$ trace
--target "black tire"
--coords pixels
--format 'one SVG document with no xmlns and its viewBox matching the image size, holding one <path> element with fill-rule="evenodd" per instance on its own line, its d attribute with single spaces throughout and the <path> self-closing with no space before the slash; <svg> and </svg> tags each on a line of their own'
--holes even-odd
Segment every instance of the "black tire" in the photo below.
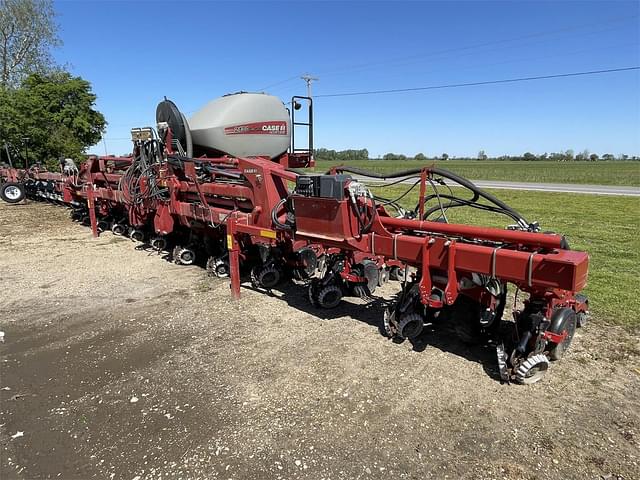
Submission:
<svg viewBox="0 0 640 480">
<path fill-rule="evenodd" d="M 342 297 L 342 292 L 340 288 L 336 285 L 329 285 L 320 291 L 317 296 L 317 301 L 319 305 L 323 308 L 327 309 L 331 309 L 336 307 L 340 304 Z"/>
<path fill-rule="evenodd" d="M 404 338 L 413 339 L 417 337 L 422 333 L 424 326 L 424 321 L 422 317 L 419 313 L 414 312 L 403 316 L 398 323 L 398 335 Z"/>
<path fill-rule="evenodd" d="M 549 366 L 549 362 L 546 356 L 542 354 L 534 355 L 520 363 L 515 370 L 515 382 L 524 385 L 529 385 L 538 382 L 543 378 L 547 371 Z"/>
<path fill-rule="evenodd" d="M 262 266 L 257 266 L 252 269 L 251 275 L 252 281 L 255 286 L 264 288 L 270 290 L 276 286 L 281 280 L 282 276 L 279 271 L 275 267 L 271 266 L 264 267 Z"/>
<path fill-rule="evenodd" d="M 111 226 L 112 234 L 120 236 L 124 236 L 127 230 L 125 225 L 120 223 L 114 222 Z"/>
<path fill-rule="evenodd" d="M 549 330 L 557 334 L 561 334 L 566 331 L 568 336 L 560 343 L 552 345 L 549 351 L 549 358 L 552 360 L 559 360 L 563 357 L 565 352 L 569 349 L 577 326 L 577 318 L 576 313 L 571 309 L 567 308 L 563 308 L 556 312 L 554 316 L 557 319 L 552 318 L 552 325 Z"/>
<path fill-rule="evenodd" d="M 165 250 L 167 247 L 167 241 L 165 238 L 160 236 L 156 236 L 151 239 L 150 243 L 153 249 L 154 249 L 160 252 L 161 251 Z"/>
<path fill-rule="evenodd" d="M 0 188 L 0 198 L 6 202 L 12 204 L 18 203 L 24 199 L 26 195 L 24 185 L 20 183 L 14 182 L 5 182 Z"/>
<path fill-rule="evenodd" d="M 129 235 L 132 240 L 139 242 L 143 242 L 145 238 L 144 230 L 136 229 L 135 228 L 130 230 L 130 235 Z"/>
<path fill-rule="evenodd" d="M 196 259 L 196 255 L 195 251 L 190 248 L 178 245 L 174 248 L 173 253 L 173 259 L 175 264 L 182 265 L 193 265 Z"/>
<path fill-rule="evenodd" d="M 108 222 L 104 221 L 105 220 L 101 220 L 97 222 L 97 227 L 99 232 L 103 232 L 107 230 L 108 230 L 109 226 Z"/>
</svg>

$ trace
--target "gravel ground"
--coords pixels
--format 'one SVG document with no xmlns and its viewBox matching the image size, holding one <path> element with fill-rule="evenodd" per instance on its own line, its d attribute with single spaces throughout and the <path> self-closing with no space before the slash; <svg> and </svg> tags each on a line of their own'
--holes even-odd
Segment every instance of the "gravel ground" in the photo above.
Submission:
<svg viewBox="0 0 640 480">
<path fill-rule="evenodd" d="M 0 330 L 6 332 L 0 351 L 0 479 L 81 478 L 140 480 L 145 478 L 260 479 L 460 478 L 559 479 L 640 478 L 640 374 L 638 337 L 594 319 L 586 329 L 579 330 L 569 354 L 553 366 L 542 382 L 532 386 L 505 385 L 496 380 L 493 352 L 468 346 L 443 333 L 428 333 L 421 348 L 390 342 L 378 333 L 381 306 L 350 300 L 334 311 L 317 311 L 307 305 L 303 289 L 292 285 L 270 294 L 254 291 L 245 283 L 240 301 L 231 301 L 227 281 L 209 279 L 201 268 L 176 266 L 159 255 L 137 250 L 131 241 L 106 233 L 92 240 L 89 230 L 68 220 L 64 208 L 34 203 L 12 206 L 0 203 Z"/>
</svg>

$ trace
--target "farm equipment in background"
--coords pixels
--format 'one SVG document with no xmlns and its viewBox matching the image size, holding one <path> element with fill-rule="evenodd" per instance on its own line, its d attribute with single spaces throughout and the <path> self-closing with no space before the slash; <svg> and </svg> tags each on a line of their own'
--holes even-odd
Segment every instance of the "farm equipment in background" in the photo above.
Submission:
<svg viewBox="0 0 640 480">
<path fill-rule="evenodd" d="M 57 173 L 31 169 L 0 168 L 2 198 L 15 204 L 25 196 L 71 205 L 73 218 L 91 226 L 95 236 L 106 229 L 170 254 L 176 264 L 201 264 L 214 276 L 230 278 L 232 295 L 239 297 L 242 271 L 256 287 L 269 290 L 287 278 L 306 283 L 309 302 L 321 308 L 334 308 L 345 295 L 368 299 L 391 277 L 402 282 L 400 291 L 381 319 L 385 335 L 398 341 L 417 339 L 426 325 L 447 321 L 454 324 L 462 334 L 487 338 L 495 344 L 501 379 L 531 384 L 542 378 L 552 360 L 560 359 L 570 344 L 576 328 L 587 322 L 588 300 L 578 293 L 587 283 L 588 253 L 570 250 L 564 236 L 545 232 L 495 197 L 449 171 L 428 167 L 383 176 L 392 179 L 415 179 L 412 187 L 421 186 L 416 208 L 408 211 L 396 201 L 375 196 L 361 178 L 379 179 L 382 175 L 346 167 L 335 167 L 324 175 L 302 173 L 293 169 L 313 166 L 312 99 L 294 96 L 291 111 L 271 95 L 240 93 L 214 100 L 188 120 L 170 100 L 161 101 L 156 112 L 157 129 L 149 127 L 132 129 L 133 155 L 129 157 L 90 157 L 77 168 L 64 162 Z M 506 216 L 513 225 L 503 229 L 448 223 L 447 212 L 463 206 Z M 507 300 L 507 284 L 528 295 L 523 308 L 514 312 L 513 329 L 506 336 L 500 329 Z M 297 148 L 294 133 L 296 126 L 309 129 L 304 148 Z M 296 121 L 295 112 L 306 103 L 308 121 Z M 450 186 L 456 186 L 470 195 L 455 194 Z"/>
</svg>

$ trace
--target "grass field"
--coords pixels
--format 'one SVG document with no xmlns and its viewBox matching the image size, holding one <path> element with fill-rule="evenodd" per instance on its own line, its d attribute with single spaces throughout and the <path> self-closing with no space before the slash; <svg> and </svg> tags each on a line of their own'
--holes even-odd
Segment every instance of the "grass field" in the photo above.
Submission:
<svg viewBox="0 0 640 480">
<path fill-rule="evenodd" d="M 640 199 L 632 197 L 611 197 L 560 193 L 526 192 L 501 190 L 490 192 L 517 210 L 529 221 L 539 220 L 542 230 L 560 232 L 568 238 L 571 248 L 586 251 L 590 254 L 590 265 L 589 282 L 585 292 L 589 297 L 591 310 L 595 320 L 621 324 L 633 330 L 640 330 L 640 300 L 637 283 L 640 276 Z M 508 218 L 466 208 L 451 209 L 447 214 L 450 222 L 502 227 L 512 222 Z M 376 193 L 387 198 L 394 198 L 406 190 L 407 186 L 380 188 Z M 417 192 L 412 192 L 401 202 L 412 209 L 417 202 Z"/>
<path fill-rule="evenodd" d="M 517 181 L 547 183 L 568 183 L 583 184 L 640 186 L 640 162 L 618 162 L 614 161 L 606 162 L 566 162 L 562 163 L 546 161 L 462 161 L 458 160 L 421 162 L 412 160 L 402 161 L 391 161 L 371 160 L 369 161 L 351 161 L 345 164 L 381 173 L 421 167 L 427 165 L 434 165 L 438 167 L 447 169 L 472 180 L 494 180 Z M 317 161 L 316 171 L 325 171 L 340 162 Z"/>
</svg>

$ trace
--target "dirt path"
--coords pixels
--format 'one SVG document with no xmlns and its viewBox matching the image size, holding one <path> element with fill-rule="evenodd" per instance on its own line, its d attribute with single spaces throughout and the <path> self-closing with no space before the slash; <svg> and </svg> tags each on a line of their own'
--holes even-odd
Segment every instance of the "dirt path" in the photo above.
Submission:
<svg viewBox="0 0 640 480">
<path fill-rule="evenodd" d="M 578 334 L 570 353 L 536 386 L 501 385 L 494 377 L 493 352 L 465 346 L 447 335 L 428 334 L 422 352 L 388 341 L 377 332 L 380 307 L 353 301 L 332 312 L 315 311 L 307 305 L 303 291 L 293 285 L 271 295 L 243 288 L 241 301 L 231 302 L 227 282 L 208 279 L 202 269 L 172 265 L 155 254 L 136 250 L 133 242 L 107 234 L 94 241 L 87 229 L 69 221 L 63 208 L 32 203 L 16 206 L 0 205 L 0 330 L 5 331 L 5 343 L 0 345 L 0 479 L 75 478 L 135 479 L 168 477 L 213 479 L 518 478 L 531 479 L 640 478 L 640 368 L 638 339 L 618 328 L 599 326 L 596 318 Z"/>
</svg>

